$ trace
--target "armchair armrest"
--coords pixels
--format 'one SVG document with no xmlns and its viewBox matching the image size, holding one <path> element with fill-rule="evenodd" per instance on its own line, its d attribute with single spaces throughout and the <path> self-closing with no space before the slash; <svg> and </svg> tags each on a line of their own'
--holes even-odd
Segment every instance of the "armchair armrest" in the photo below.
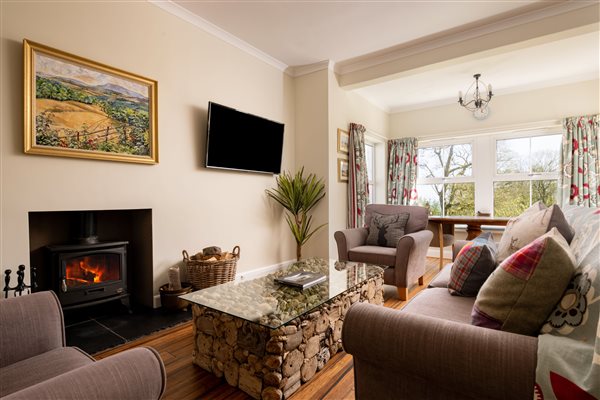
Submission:
<svg viewBox="0 0 600 400">
<path fill-rule="evenodd" d="M 340 261 L 348 261 L 348 251 L 355 247 L 364 245 L 366 242 L 368 234 L 368 228 L 352 228 L 335 232 L 334 237 L 336 241 L 338 250 L 338 256 Z"/>
<path fill-rule="evenodd" d="M 65 339 L 62 308 L 56 295 L 50 291 L 46 291 L 23 296 L 8 298 L 0 301 L 0 368 L 65 345 Z"/>
<path fill-rule="evenodd" d="M 397 244 L 396 249 L 395 282 L 397 287 L 407 287 L 413 282 L 424 275 L 425 271 L 426 255 L 431 241 L 433 237 L 433 233 L 427 229 L 402 236 Z"/>
<path fill-rule="evenodd" d="M 363 303 L 355 303 L 345 317 L 342 333 L 344 350 L 353 355 L 355 374 L 355 389 L 357 399 L 401 398 L 406 399 L 524 399 L 532 397 L 535 380 L 535 373 L 537 358 L 537 338 L 458 323 Z"/>
<path fill-rule="evenodd" d="M 73 399 L 101 400 L 112 399 L 130 400 L 147 399 L 158 399 L 163 395 L 166 385 L 166 373 L 163 364 L 155 350 L 143 347 L 129 350 L 112 356 L 71 371 L 4 397 L 3 400 L 58 399 L 62 400 Z"/>
</svg>

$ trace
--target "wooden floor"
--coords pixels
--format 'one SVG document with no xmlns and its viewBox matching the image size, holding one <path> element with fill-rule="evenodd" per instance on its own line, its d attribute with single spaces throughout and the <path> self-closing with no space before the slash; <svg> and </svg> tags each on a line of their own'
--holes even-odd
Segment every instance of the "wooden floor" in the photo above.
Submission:
<svg viewBox="0 0 600 400">
<path fill-rule="evenodd" d="M 201 399 L 212 400 L 226 400 L 251 399 L 248 395 L 241 391 L 228 385 L 224 379 L 220 379 L 192 364 L 191 355 L 193 348 L 192 327 L 190 322 L 178 326 L 94 355 L 98 359 L 138 346 L 151 346 L 159 352 L 166 367 L 167 377 L 167 389 L 164 398 L 171 400 Z M 291 400 L 354 400 L 354 383 L 352 357 L 342 351 L 335 355 L 322 370 L 317 373 L 310 382 L 303 386 L 291 396 Z M 412 287 L 409 291 L 409 299 L 428 285 L 439 269 L 439 258 L 427 258 L 427 272 L 424 278 L 424 285 Z M 398 299 L 395 288 L 386 286 L 384 306 L 397 309 L 402 307 L 406 302 Z"/>
</svg>

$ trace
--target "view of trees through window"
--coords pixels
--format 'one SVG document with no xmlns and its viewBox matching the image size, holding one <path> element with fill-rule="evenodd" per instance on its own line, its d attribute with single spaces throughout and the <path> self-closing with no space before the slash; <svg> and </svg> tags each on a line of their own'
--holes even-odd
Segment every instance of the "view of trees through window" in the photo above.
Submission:
<svg viewBox="0 0 600 400">
<path fill-rule="evenodd" d="M 375 169 L 375 146 L 370 143 L 365 143 L 365 157 L 367 166 L 368 184 L 368 203 L 370 204 L 375 202 L 375 187 L 374 183 Z"/>
<path fill-rule="evenodd" d="M 498 217 L 508 217 L 518 215 L 535 202 L 540 201 L 547 205 L 556 203 L 557 182 L 560 156 L 561 135 L 542 136 L 500 140 L 496 141 L 496 169 L 497 179 L 494 183 L 494 215 Z"/>
<path fill-rule="evenodd" d="M 556 204 L 558 179 L 562 134 L 547 134 L 497 139 L 492 136 L 472 139 L 471 143 L 440 145 L 420 148 L 418 156 L 419 164 L 417 185 L 418 197 L 418 204 L 430 208 L 430 215 L 457 216 L 471 216 L 476 214 L 475 204 L 477 195 L 479 210 L 492 210 L 495 217 L 510 217 L 519 215 L 533 203 L 540 201 L 547 205 Z M 473 151 L 482 152 L 477 154 L 477 174 L 473 171 Z"/>
<path fill-rule="evenodd" d="M 419 160 L 418 183 L 417 188 L 418 196 L 418 204 L 429 207 L 431 215 L 474 215 L 474 209 L 475 185 L 472 181 L 472 148 L 470 144 L 458 144 L 445 146 L 421 148 L 418 155 Z"/>
</svg>

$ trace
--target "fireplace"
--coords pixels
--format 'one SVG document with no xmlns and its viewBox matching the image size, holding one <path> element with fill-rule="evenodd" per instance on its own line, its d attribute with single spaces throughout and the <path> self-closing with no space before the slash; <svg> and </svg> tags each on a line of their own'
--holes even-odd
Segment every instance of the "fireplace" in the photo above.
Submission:
<svg viewBox="0 0 600 400">
<path fill-rule="evenodd" d="M 107 242 L 105 243 L 62 245 L 47 246 L 51 265 L 52 285 L 64 309 L 76 308 L 119 299 L 129 308 L 127 285 L 127 242 Z"/>
<path fill-rule="evenodd" d="M 79 212 L 75 228 L 73 244 L 46 245 L 51 274 L 50 279 L 52 288 L 57 294 L 64 309 L 76 308 L 119 299 L 129 308 L 129 294 L 127 290 L 127 241 L 100 242 L 96 230 L 96 212 Z"/>
</svg>

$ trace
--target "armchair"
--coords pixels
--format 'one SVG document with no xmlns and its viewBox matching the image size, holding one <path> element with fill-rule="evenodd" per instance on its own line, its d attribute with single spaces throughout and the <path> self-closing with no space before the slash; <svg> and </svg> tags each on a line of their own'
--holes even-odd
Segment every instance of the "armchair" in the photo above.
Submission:
<svg viewBox="0 0 600 400">
<path fill-rule="evenodd" d="M 62 310 L 57 297 L 53 292 L 47 291 L 24 296 L 0 300 L 0 396 L 1 400 L 28 399 L 90 399 L 94 400 L 109 399 L 158 399 L 163 395 L 166 385 L 166 375 L 164 366 L 158 353 L 150 348 L 136 348 L 96 361 L 90 356 L 78 348 L 65 346 L 65 336 Z"/>
<path fill-rule="evenodd" d="M 384 273 L 384 283 L 396 286 L 400 300 L 406 300 L 408 296 L 408 286 L 416 281 L 422 286 L 425 270 L 426 254 L 433 235 L 431 231 L 427 230 L 428 218 L 428 211 L 425 207 L 376 204 L 369 204 L 366 208 L 366 224 L 370 225 L 373 213 L 386 214 L 391 215 L 401 213 L 410 213 L 405 229 L 405 235 L 401 237 L 395 248 L 365 245 L 368 234 L 368 228 L 355 228 L 338 231 L 334 234 L 338 249 L 338 254 L 340 261 L 355 261 L 388 266 Z"/>
</svg>

